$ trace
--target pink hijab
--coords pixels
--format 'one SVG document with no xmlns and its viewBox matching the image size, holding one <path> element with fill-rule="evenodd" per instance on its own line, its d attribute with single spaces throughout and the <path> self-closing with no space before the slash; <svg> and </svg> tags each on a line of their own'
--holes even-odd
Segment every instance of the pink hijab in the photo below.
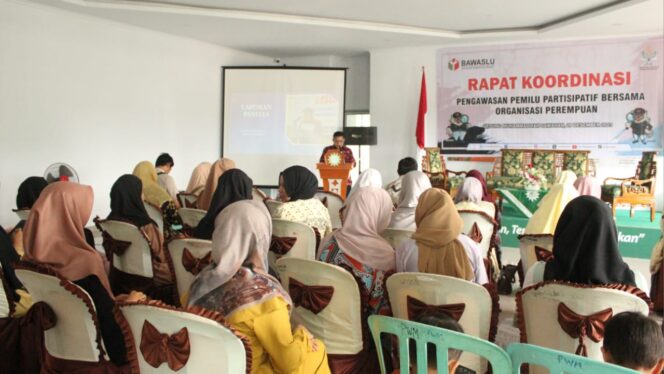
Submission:
<svg viewBox="0 0 664 374">
<path fill-rule="evenodd" d="M 393 206 L 390 196 L 384 189 L 376 187 L 364 187 L 359 189 L 345 202 L 345 218 L 342 228 L 333 234 L 341 250 L 346 254 L 354 259 L 375 269 L 385 271 L 394 270 L 396 266 L 394 250 L 388 242 L 379 235 L 389 226 Z"/>
<path fill-rule="evenodd" d="M 596 179 L 590 176 L 582 176 L 578 178 L 574 183 L 574 187 L 576 188 L 580 195 L 584 195 L 593 196 L 601 200 L 601 184 L 597 183 Z"/>
</svg>

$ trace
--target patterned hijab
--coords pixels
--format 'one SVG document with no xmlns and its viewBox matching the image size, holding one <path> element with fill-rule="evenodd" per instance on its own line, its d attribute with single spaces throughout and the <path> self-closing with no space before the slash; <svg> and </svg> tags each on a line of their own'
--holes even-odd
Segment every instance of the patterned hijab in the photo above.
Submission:
<svg viewBox="0 0 664 374">
<path fill-rule="evenodd" d="M 391 218 L 390 228 L 414 230 L 416 226 L 415 221 L 415 211 L 420 195 L 431 187 L 430 179 L 423 172 L 417 171 L 412 171 L 402 176 L 401 189 L 398 205 Z"/>
<path fill-rule="evenodd" d="M 211 168 L 211 163 L 207 162 L 202 162 L 194 169 L 191 176 L 187 187 L 185 191 L 188 194 L 199 195 L 205 187 Z"/>
<path fill-rule="evenodd" d="M 141 180 L 143 187 L 142 191 L 146 202 L 159 209 L 166 203 L 172 200 L 171 196 L 157 183 L 157 174 L 156 169 L 150 161 L 142 161 L 135 166 L 132 174 Z"/>
<path fill-rule="evenodd" d="M 197 208 L 203 210 L 208 210 L 212 200 L 212 196 L 217 189 L 219 179 L 223 174 L 225 172 L 236 167 L 235 163 L 232 159 L 222 158 L 214 162 L 212 166 L 206 182 L 205 189 L 201 193 L 197 201 Z"/>
<path fill-rule="evenodd" d="M 84 227 L 90 218 L 93 205 L 93 189 L 89 186 L 66 182 L 54 182 L 45 188 L 32 209 L 24 230 L 24 237 L 25 259 L 36 263 L 48 265 L 68 280 L 75 281 L 82 279 L 90 275 L 95 275 L 106 289 L 113 296 L 105 270 L 101 255 L 85 241 Z"/>
<path fill-rule="evenodd" d="M 420 272 L 444 275 L 469 280 L 474 280 L 474 273 L 464 247 L 457 239 L 462 232 L 463 222 L 451 198 L 447 192 L 441 189 L 432 188 L 421 194 L 415 213 L 415 218 L 417 229 L 412 238 L 416 241 L 418 249 L 418 267 Z"/>
</svg>

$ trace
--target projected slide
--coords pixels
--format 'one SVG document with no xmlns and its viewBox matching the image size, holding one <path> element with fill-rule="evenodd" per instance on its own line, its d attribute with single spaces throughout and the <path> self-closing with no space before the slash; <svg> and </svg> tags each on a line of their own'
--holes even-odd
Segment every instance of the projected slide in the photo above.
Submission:
<svg viewBox="0 0 664 374">
<path fill-rule="evenodd" d="M 225 68 L 224 73 L 223 156 L 234 159 L 239 167 L 248 172 L 256 184 L 274 185 L 279 171 L 291 165 L 299 164 L 314 170 L 323 147 L 331 143 L 332 134 L 343 127 L 345 79 L 345 69 L 313 69 Z"/>
</svg>

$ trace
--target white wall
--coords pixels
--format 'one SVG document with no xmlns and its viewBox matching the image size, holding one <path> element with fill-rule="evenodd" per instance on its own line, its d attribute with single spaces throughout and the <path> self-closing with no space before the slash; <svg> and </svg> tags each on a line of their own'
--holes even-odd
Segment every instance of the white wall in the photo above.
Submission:
<svg viewBox="0 0 664 374">
<path fill-rule="evenodd" d="M 436 146 L 437 102 L 436 87 L 438 77 L 436 73 L 436 51 L 443 46 L 426 46 L 375 50 L 371 51 L 370 64 L 370 87 L 371 95 L 370 110 L 372 126 L 378 126 L 378 145 L 371 147 L 371 166 L 381 172 L 386 183 L 397 177 L 396 166 L 399 159 L 409 156 L 418 158 L 418 151 L 415 139 L 415 127 L 418 110 L 422 67 L 426 69 L 427 99 L 428 108 L 427 119 L 426 146 Z M 602 158 L 597 161 L 597 178 L 602 181 L 607 177 L 629 177 L 634 175 L 638 158 Z M 657 159 L 658 167 L 658 179 L 656 188 L 657 210 L 662 211 L 664 192 L 662 180 L 664 161 L 660 152 Z M 474 168 L 484 172 L 491 169 L 492 163 L 447 162 L 448 168 L 454 170 L 467 170 Z"/>
<path fill-rule="evenodd" d="M 21 181 L 30 175 L 41 175 L 49 164 L 60 160 L 75 166 L 83 183 L 92 185 L 96 196 L 93 215 L 106 215 L 109 210 L 109 190 L 118 175 L 131 172 L 136 163 L 146 159 L 153 162 L 159 153 L 167 151 L 173 155 L 176 163 L 173 173 L 179 188 L 185 188 L 193 166 L 204 160 L 214 161 L 220 155 L 220 139 L 221 65 L 268 65 L 272 59 L 96 18 L 54 9 L 50 7 L 15 0 L 0 0 L 0 224 L 8 227 L 17 221 L 11 210 L 15 205 L 16 190 Z"/>
</svg>

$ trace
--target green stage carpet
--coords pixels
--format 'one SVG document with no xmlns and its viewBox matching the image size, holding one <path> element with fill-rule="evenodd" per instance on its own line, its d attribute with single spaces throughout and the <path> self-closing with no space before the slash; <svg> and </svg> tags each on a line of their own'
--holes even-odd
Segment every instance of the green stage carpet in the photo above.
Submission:
<svg viewBox="0 0 664 374">
<path fill-rule="evenodd" d="M 618 209 L 616 212 L 616 220 L 621 253 L 625 257 L 629 257 L 645 259 L 649 259 L 651 254 L 652 249 L 661 236 L 659 224 L 661 217 L 661 212 L 657 213 L 654 222 L 650 222 L 650 212 L 645 210 L 636 210 L 634 218 L 629 218 L 629 209 Z M 501 232 L 502 247 L 507 247 L 518 248 L 519 244 L 518 235 L 523 234 L 528 221 L 526 217 L 509 215 L 510 211 L 503 211 Z"/>
</svg>

